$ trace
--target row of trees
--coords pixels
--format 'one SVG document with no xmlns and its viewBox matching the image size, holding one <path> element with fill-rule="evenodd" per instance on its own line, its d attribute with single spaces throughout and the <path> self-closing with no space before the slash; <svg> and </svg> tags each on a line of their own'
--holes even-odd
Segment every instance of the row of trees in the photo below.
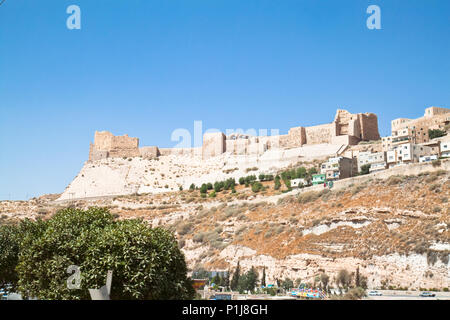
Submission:
<svg viewBox="0 0 450 320">
<path fill-rule="evenodd" d="M 213 277 L 210 273 L 204 270 L 194 272 L 195 277 L 204 278 L 209 278 L 211 283 L 221 287 L 235 291 L 244 292 L 255 292 L 259 287 L 266 287 L 266 269 L 263 268 L 261 279 L 255 268 L 253 267 L 245 273 L 241 273 L 240 263 L 238 262 L 237 266 L 230 281 L 230 272 L 218 273 Z M 309 283 L 303 283 L 301 279 L 293 280 L 289 278 L 282 280 L 276 279 L 276 288 L 266 288 L 263 290 L 274 295 L 280 289 L 287 291 L 293 288 L 318 288 L 330 293 L 331 285 L 331 279 L 324 271 L 315 277 L 313 282 Z M 357 289 L 362 293 L 367 287 L 367 278 L 359 273 L 359 266 L 353 274 L 344 269 L 340 270 L 334 279 L 335 285 L 340 289 L 348 291 L 352 289 Z"/>
<path fill-rule="evenodd" d="M 251 175 L 239 178 L 238 183 L 247 187 L 251 186 L 252 191 L 256 193 L 265 189 L 261 182 L 268 181 L 274 181 L 274 189 L 278 191 L 281 187 L 281 179 L 283 181 L 289 191 L 291 188 L 290 180 L 299 178 L 303 178 L 309 181 L 312 179 L 312 175 L 317 173 L 317 169 L 313 167 L 307 170 L 307 169 L 303 167 L 298 168 L 284 171 L 275 176 L 271 174 L 259 174 L 259 176 Z M 198 188 L 195 184 L 191 183 L 189 190 L 192 191 L 199 189 L 202 197 L 206 197 L 209 190 L 215 190 L 209 196 L 215 197 L 217 192 L 224 190 L 231 190 L 233 194 L 235 191 L 236 182 L 234 178 L 230 178 L 224 181 L 215 182 L 214 184 L 210 183 L 204 183 Z"/>
<path fill-rule="evenodd" d="M 113 270 L 113 278 L 111 292 L 111 299 L 192 299 L 195 293 L 191 281 L 187 276 L 187 269 L 184 257 L 173 234 L 166 229 L 149 227 L 147 223 L 136 219 L 116 221 L 106 208 L 91 208 L 85 211 L 69 208 L 60 211 L 47 221 L 36 221 L 26 220 L 16 225 L 0 226 L 0 286 L 4 289 L 20 293 L 25 297 L 33 297 L 41 299 L 90 299 L 87 288 L 98 288 L 106 284 L 107 270 Z M 68 274 L 67 270 L 70 265 L 79 266 L 80 272 L 80 289 L 70 289 L 67 285 Z"/>
</svg>

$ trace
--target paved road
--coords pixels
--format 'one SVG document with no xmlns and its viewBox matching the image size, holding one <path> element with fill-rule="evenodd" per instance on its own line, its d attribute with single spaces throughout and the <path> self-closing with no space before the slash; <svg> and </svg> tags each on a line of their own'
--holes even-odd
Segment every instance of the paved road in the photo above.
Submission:
<svg viewBox="0 0 450 320">
<path fill-rule="evenodd" d="M 364 300 L 450 300 L 450 292 L 432 292 L 436 294 L 436 297 L 420 297 L 421 291 L 400 291 L 388 290 L 382 291 L 384 290 L 377 290 L 383 294 L 382 296 L 372 296 L 364 298 Z"/>
</svg>

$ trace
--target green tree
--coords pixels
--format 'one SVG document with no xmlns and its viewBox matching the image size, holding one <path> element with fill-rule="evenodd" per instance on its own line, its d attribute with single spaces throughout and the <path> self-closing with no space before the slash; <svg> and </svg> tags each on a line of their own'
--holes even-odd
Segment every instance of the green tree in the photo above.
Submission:
<svg viewBox="0 0 450 320">
<path fill-rule="evenodd" d="M 316 168 L 314 167 L 310 168 L 308 171 L 308 175 L 311 176 L 314 174 L 317 174 L 318 172 Z"/>
<path fill-rule="evenodd" d="M 221 183 L 219 182 L 215 182 L 214 185 L 214 190 L 215 192 L 219 192 L 221 191 L 223 187 Z"/>
<path fill-rule="evenodd" d="M 360 287 L 361 283 L 359 268 L 359 265 L 356 270 L 355 279 L 355 287 Z"/>
<path fill-rule="evenodd" d="M 294 283 L 293 282 L 290 278 L 286 278 L 281 284 L 281 287 L 285 289 L 286 290 L 288 290 L 294 287 Z"/>
<path fill-rule="evenodd" d="M 320 277 L 320 281 L 322 284 L 323 289 L 326 290 L 327 290 L 329 281 L 329 276 L 323 272 L 324 273 L 321 273 Z"/>
<path fill-rule="evenodd" d="M 44 227 L 44 222 L 41 220 L 34 221 L 26 219 L 17 224 L 11 225 L 4 225 L 0 226 L 0 288 L 7 292 L 11 291 L 12 292 L 17 291 L 18 281 L 19 279 L 16 268 L 19 261 L 20 247 L 20 242 L 26 235 L 35 236 L 40 234 Z"/>
<path fill-rule="evenodd" d="M 190 191 L 194 191 L 195 189 L 195 184 L 192 183 L 189 188 Z"/>
<path fill-rule="evenodd" d="M 252 183 L 252 187 L 251 188 L 254 193 L 260 192 L 263 187 L 263 186 L 260 182 L 256 181 Z"/>
<path fill-rule="evenodd" d="M 230 285 L 233 291 L 238 289 L 239 282 L 240 276 L 240 263 L 239 260 L 236 268 L 233 274 Z"/>
<path fill-rule="evenodd" d="M 239 292 L 249 291 L 254 292 L 256 285 L 257 287 L 258 281 L 258 274 L 253 266 L 250 270 L 239 278 L 238 287 Z"/>
<path fill-rule="evenodd" d="M 279 190 L 281 186 L 281 184 L 279 176 L 277 176 L 278 178 L 279 179 L 275 178 L 274 184 L 274 188 L 275 190 Z"/>
<path fill-rule="evenodd" d="M 202 267 L 198 267 L 200 268 L 194 270 L 192 274 L 193 279 L 209 279 L 210 273 Z"/>
<path fill-rule="evenodd" d="M 228 289 L 230 286 L 230 270 L 229 270 L 224 274 L 223 281 L 223 285 L 228 291 Z"/>
<path fill-rule="evenodd" d="M 343 286 L 341 287 L 348 288 L 350 285 L 351 281 L 351 277 L 350 273 L 346 270 L 345 269 L 341 269 L 338 273 L 336 280 L 338 286 Z"/>
<path fill-rule="evenodd" d="M 206 194 L 208 189 L 206 184 L 202 184 L 200 189 L 200 193 L 202 194 Z"/>
<path fill-rule="evenodd" d="M 371 171 L 370 170 L 371 165 L 370 164 L 366 164 L 361 166 L 360 174 L 363 175 L 367 174 Z"/>
<path fill-rule="evenodd" d="M 307 172 L 306 168 L 302 167 L 298 167 L 300 168 L 297 168 L 296 174 L 297 178 L 305 178 L 307 174 Z"/>
<path fill-rule="evenodd" d="M 265 266 L 263 269 L 261 284 L 261 286 L 265 286 L 264 287 L 266 286 L 266 277 Z"/>
<path fill-rule="evenodd" d="M 47 221 L 39 225 L 32 231 L 25 232 L 20 243 L 18 264 L 16 268 L 18 277 L 18 291 L 25 297 L 31 296 L 41 299 L 90 299 L 87 288 L 97 288 L 105 285 L 107 270 L 113 270 L 113 279 L 111 291 L 111 299 L 191 299 L 194 295 L 191 280 L 186 277 L 187 269 L 184 257 L 172 233 L 162 228 L 151 228 L 145 222 L 136 219 L 115 221 L 107 209 L 91 208 L 85 211 L 69 208 L 60 211 Z M 81 271 L 81 288 L 74 290 L 67 289 L 67 268 L 71 265 L 78 265 Z"/>
<path fill-rule="evenodd" d="M 428 129 L 429 139 L 432 139 L 444 136 L 446 135 L 446 132 L 442 130 L 436 129 Z"/>
<path fill-rule="evenodd" d="M 12 225 L 2 225 L 0 228 L 0 289 L 7 290 L 7 285 L 10 284 L 15 287 L 17 283 L 18 279 L 17 274 L 15 268 L 18 262 L 20 232 L 18 226 Z"/>
</svg>

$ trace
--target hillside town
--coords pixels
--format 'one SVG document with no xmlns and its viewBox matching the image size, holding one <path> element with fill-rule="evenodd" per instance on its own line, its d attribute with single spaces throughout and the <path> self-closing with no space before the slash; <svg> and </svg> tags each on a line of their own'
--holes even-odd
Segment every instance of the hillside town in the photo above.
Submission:
<svg viewBox="0 0 450 320">
<path fill-rule="evenodd" d="M 381 141 L 372 141 L 367 144 L 369 151 L 350 150 L 342 152 L 342 155 L 331 157 L 320 165 L 320 173 L 312 175 L 312 184 L 316 185 L 364 174 L 375 172 L 413 163 L 425 163 L 450 158 L 450 135 L 446 135 L 450 128 L 450 109 L 446 108 L 430 107 L 425 110 L 424 116 L 416 119 L 409 119 L 403 118 L 392 120 L 392 135 L 381 138 Z M 309 185 L 306 180 L 299 178 L 291 182 L 294 187 Z"/>
</svg>

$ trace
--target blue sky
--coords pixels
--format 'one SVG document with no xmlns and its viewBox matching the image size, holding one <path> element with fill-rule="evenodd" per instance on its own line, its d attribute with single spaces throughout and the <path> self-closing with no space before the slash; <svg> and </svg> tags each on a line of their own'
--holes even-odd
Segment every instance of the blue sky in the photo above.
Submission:
<svg viewBox="0 0 450 320">
<path fill-rule="evenodd" d="M 95 130 L 107 130 L 140 138 L 141 145 L 173 146 L 170 133 L 177 128 L 193 129 L 193 120 L 203 120 L 203 128 L 268 128 L 277 128 L 284 134 L 291 127 L 332 122 L 336 108 L 346 108 L 352 112 L 373 112 L 378 115 L 380 134 L 389 135 L 390 120 L 399 117 L 420 117 L 427 106 L 450 106 L 450 0 L 337 1 L 297 0 L 270 1 L 262 0 L 107 0 L 6 0 L 0 7 L 0 199 L 21 199 L 46 193 L 61 193 L 79 171 L 86 159 Z M 82 30 L 68 30 L 66 9 L 71 3 L 81 7 Z M 382 30 L 368 30 L 366 9 L 371 3 L 380 6 Z"/>
</svg>

